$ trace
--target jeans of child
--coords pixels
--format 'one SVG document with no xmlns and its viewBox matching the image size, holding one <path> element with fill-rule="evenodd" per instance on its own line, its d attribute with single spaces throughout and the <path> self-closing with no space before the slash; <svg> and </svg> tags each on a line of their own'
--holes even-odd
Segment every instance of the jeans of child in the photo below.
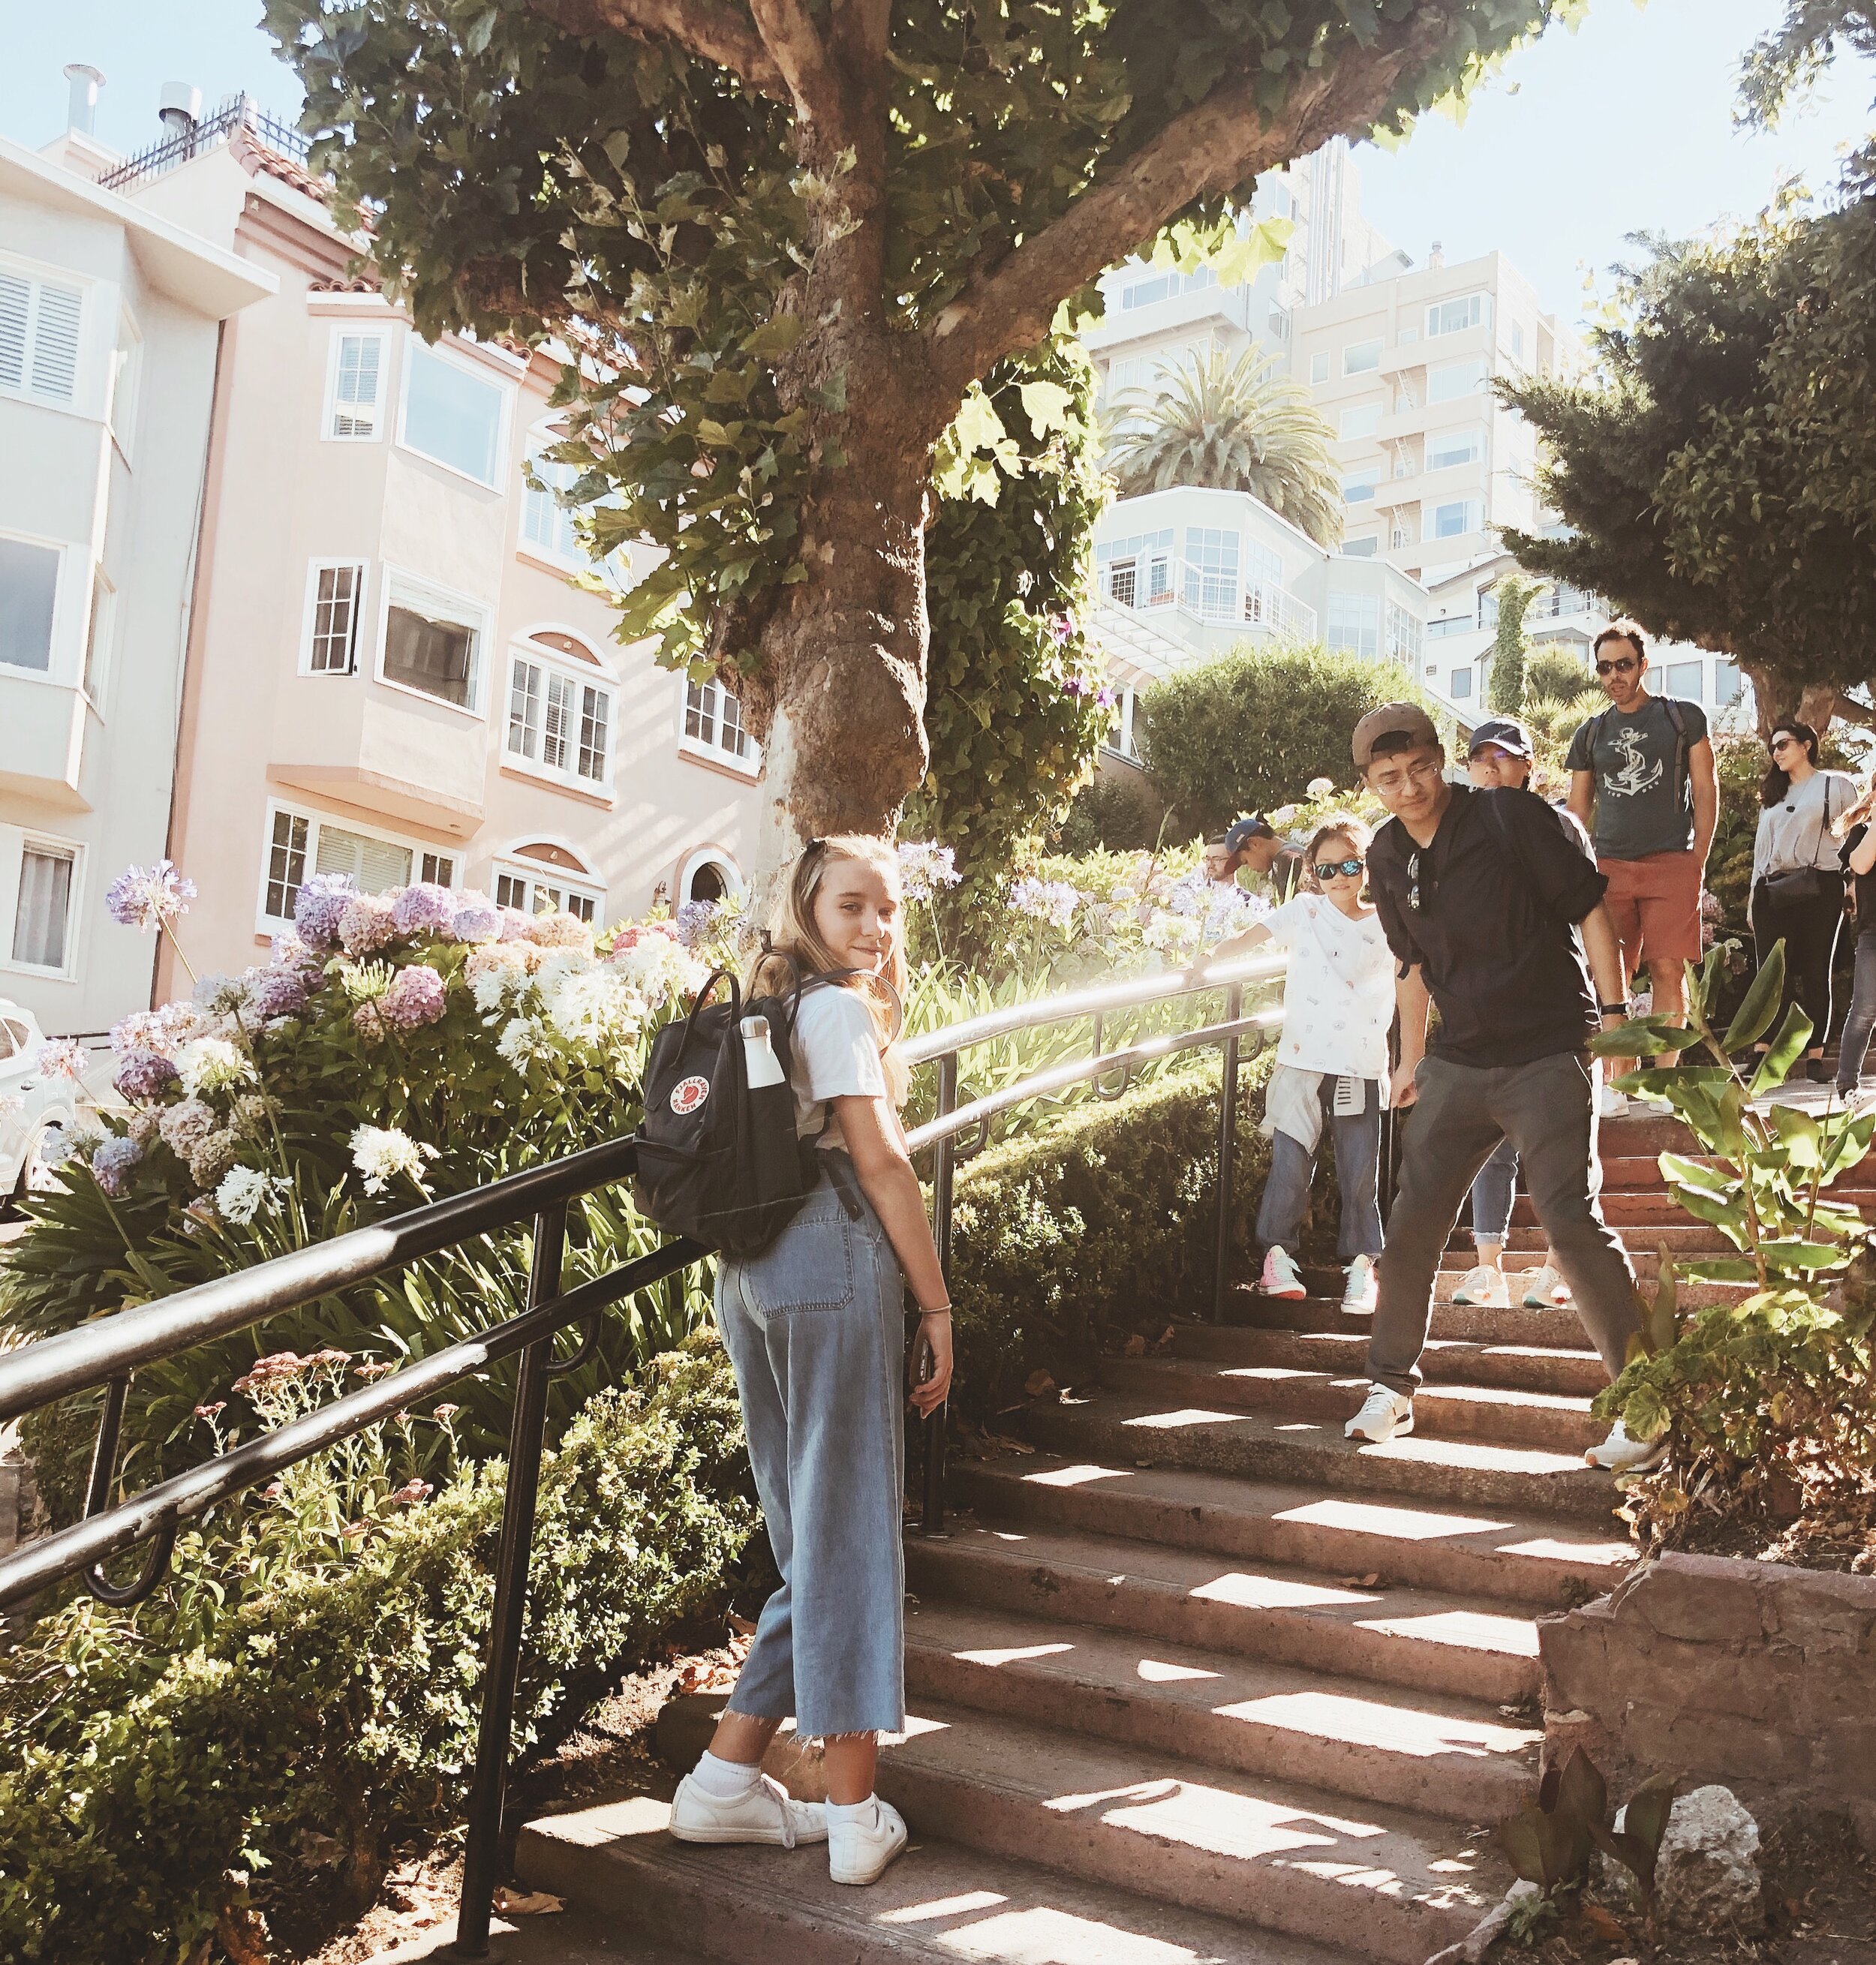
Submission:
<svg viewBox="0 0 1876 1965">
<path fill-rule="evenodd" d="M 1381 1108 L 1379 1082 L 1363 1080 L 1364 1105 L 1359 1114 L 1337 1117 L 1334 1111 L 1336 1077 L 1324 1074 L 1320 1089 L 1324 1125 L 1332 1137 L 1341 1203 L 1338 1249 L 1344 1264 L 1359 1256 L 1379 1256 L 1384 1239 L 1379 1207 L 1379 1171 Z M 1260 1203 L 1255 1233 L 1264 1247 L 1279 1247 L 1294 1255 L 1314 1174 L 1316 1156 L 1288 1134 L 1279 1130 L 1272 1138 L 1270 1169 Z"/>
<path fill-rule="evenodd" d="M 825 1175 L 779 1239 L 759 1256 L 720 1260 L 715 1300 L 717 1320 L 735 1375 L 756 1487 L 781 1584 L 764 1605 L 729 1708 L 753 1717 L 793 1718 L 803 1737 L 903 1731 L 904 1719 L 904 1583 L 902 1530 L 905 1317 L 903 1276 L 890 1241 L 863 1198 L 855 1220 Z"/>
<path fill-rule="evenodd" d="M 1601 1216 L 1593 1069 L 1583 1055 L 1565 1052 L 1518 1066 L 1474 1068 L 1433 1056 L 1424 1060 L 1415 1074 L 1418 1098 L 1405 1114 L 1399 1182 L 1389 1219 L 1368 1357 L 1369 1378 L 1410 1397 L 1420 1381 L 1419 1361 L 1428 1336 L 1433 1291 L 1441 1258 L 1466 1194 L 1501 1136 L 1517 1150 L 1527 1192 L 1549 1237 L 1553 1261 L 1571 1288 L 1577 1313 L 1612 1379 L 1623 1368 L 1628 1340 L 1638 1326 L 1633 1269 L 1620 1241 Z"/>
<path fill-rule="evenodd" d="M 1501 1243 L 1506 1240 L 1513 1208 L 1519 1159 L 1516 1146 L 1508 1138 L 1501 1141 L 1481 1169 L 1471 1189 L 1470 1205 L 1472 1227 L 1475 1243 L 1483 1240 Z"/>
<path fill-rule="evenodd" d="M 1841 886 L 1835 871 L 1825 874 L 1827 891 L 1823 897 L 1781 906 L 1771 901 L 1762 883 L 1753 892 L 1750 911 L 1757 963 L 1762 967 L 1776 941 L 1785 942 L 1786 979 L 1781 1022 L 1786 1007 L 1795 1003 L 1802 1008 L 1813 1026 L 1810 1048 L 1825 1047 L 1833 1020 L 1833 972 L 1836 947 L 1845 920 Z"/>
<path fill-rule="evenodd" d="M 1876 1032 L 1876 929 L 1859 934 L 1855 946 L 1852 999 L 1842 1034 L 1836 1082 L 1839 1094 L 1846 1095 L 1858 1087 L 1873 1032 Z"/>
</svg>

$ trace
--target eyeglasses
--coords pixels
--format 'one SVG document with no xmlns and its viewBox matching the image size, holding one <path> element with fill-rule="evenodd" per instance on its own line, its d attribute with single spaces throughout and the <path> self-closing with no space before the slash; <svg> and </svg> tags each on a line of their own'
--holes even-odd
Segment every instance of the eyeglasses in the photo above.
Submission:
<svg viewBox="0 0 1876 1965">
<path fill-rule="evenodd" d="M 1335 862 L 1320 862 L 1315 864 L 1314 871 L 1318 881 L 1327 881 L 1338 876 L 1353 878 L 1359 876 L 1363 871 L 1364 860 L 1358 857 L 1352 857 Z"/>
<path fill-rule="evenodd" d="M 1596 674 L 1600 677 L 1606 677 L 1612 674 L 1624 674 L 1635 670 L 1638 665 L 1636 658 L 1630 657 L 1608 661 L 1598 661 L 1594 665 Z"/>
</svg>

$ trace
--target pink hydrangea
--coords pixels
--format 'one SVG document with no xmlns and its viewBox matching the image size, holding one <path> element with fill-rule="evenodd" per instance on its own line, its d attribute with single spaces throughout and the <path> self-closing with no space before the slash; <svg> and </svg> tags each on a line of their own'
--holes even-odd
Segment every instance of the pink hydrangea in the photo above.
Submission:
<svg viewBox="0 0 1876 1965">
<path fill-rule="evenodd" d="M 395 898 L 392 908 L 393 923 L 397 934 L 405 937 L 447 937 L 452 932 L 456 911 L 455 900 L 448 889 L 433 882 L 420 882 L 405 887 Z"/>
<path fill-rule="evenodd" d="M 377 1006 L 385 1022 L 394 1028 L 408 1030 L 435 1023 L 445 1014 L 448 989 L 442 976 L 428 964 L 411 964 L 400 970 Z"/>
<path fill-rule="evenodd" d="M 378 896 L 359 895 L 349 900 L 338 922 L 338 939 L 347 954 L 356 959 L 372 954 L 388 945 L 396 937 L 393 907 Z"/>
<path fill-rule="evenodd" d="M 504 907 L 499 910 L 500 919 L 499 939 L 504 942 L 531 941 L 533 918 L 523 912 L 511 908 Z"/>
<path fill-rule="evenodd" d="M 571 948 L 591 954 L 594 943 L 591 925 L 570 912 L 558 912 L 536 915 L 530 925 L 529 938 L 538 946 L 548 948 Z"/>
</svg>

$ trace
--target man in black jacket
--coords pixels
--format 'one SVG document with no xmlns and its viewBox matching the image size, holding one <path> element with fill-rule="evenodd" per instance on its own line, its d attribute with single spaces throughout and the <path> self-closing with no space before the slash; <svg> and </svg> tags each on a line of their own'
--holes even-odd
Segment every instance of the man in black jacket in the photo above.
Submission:
<svg viewBox="0 0 1876 1965">
<path fill-rule="evenodd" d="M 1600 1211 L 1594 1070 L 1585 1053 L 1588 1034 L 1626 1020 L 1619 949 L 1601 899 L 1606 884 L 1580 831 L 1541 800 L 1511 790 L 1477 790 L 1446 781 L 1445 754 L 1433 722 L 1417 705 L 1393 703 L 1364 716 L 1353 733 L 1353 760 L 1392 817 L 1376 835 L 1368 857 L 1371 891 L 1398 968 L 1401 1058 L 1393 1079 L 1393 1104 L 1408 1108 L 1399 1185 L 1389 1217 L 1368 1364 L 1372 1389 L 1348 1436 L 1377 1443 L 1409 1432 L 1440 1256 L 1478 1170 L 1503 1136 L 1517 1147 L 1528 1191 L 1583 1323 L 1612 1378 L 1620 1372 L 1637 1321 L 1633 1267 Z M 1592 1464 L 1627 1470 L 1652 1457 L 1618 1426 L 1588 1457 Z M 1438 1006 L 1440 1029 L 1427 1046 L 1429 1005 Z"/>
</svg>

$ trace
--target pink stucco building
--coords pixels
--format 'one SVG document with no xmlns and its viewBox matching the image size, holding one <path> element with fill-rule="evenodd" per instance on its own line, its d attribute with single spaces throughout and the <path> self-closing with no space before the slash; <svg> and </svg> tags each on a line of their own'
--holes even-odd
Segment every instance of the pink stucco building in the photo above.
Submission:
<svg viewBox="0 0 1876 1965">
<path fill-rule="evenodd" d="M 591 571 L 564 509 L 526 481 L 527 460 L 550 436 L 552 359 L 451 338 L 433 348 L 354 267 L 355 245 L 334 227 L 320 185 L 297 160 L 298 140 L 237 101 L 104 174 L 117 194 L 273 277 L 278 289 L 222 328 L 181 708 L 168 851 L 201 890 L 182 931 L 197 970 L 240 969 L 290 921 L 297 883 L 312 870 L 347 870 L 368 889 L 434 878 L 524 907 L 565 906 L 597 921 L 738 888 L 754 826 L 759 760 L 726 693 L 656 667 L 647 646 L 620 647 L 607 599 L 576 583 Z M 621 553 L 602 574 L 627 584 L 649 563 Z"/>
</svg>

